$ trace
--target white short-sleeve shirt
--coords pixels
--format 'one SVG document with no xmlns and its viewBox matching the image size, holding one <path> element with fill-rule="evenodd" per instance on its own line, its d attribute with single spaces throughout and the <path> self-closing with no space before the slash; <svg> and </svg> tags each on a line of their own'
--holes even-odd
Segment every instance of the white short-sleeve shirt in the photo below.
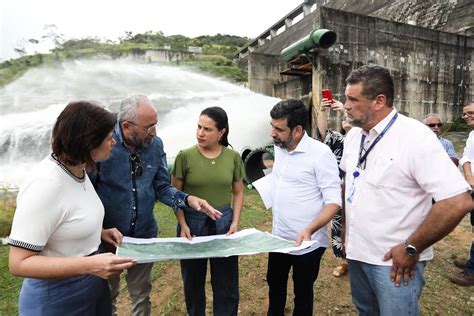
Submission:
<svg viewBox="0 0 474 316">
<path fill-rule="evenodd" d="M 104 214 L 104 208 L 87 175 L 84 183 L 79 183 L 57 165 L 51 157 L 47 157 L 36 166 L 35 171 L 22 182 L 17 198 L 17 206 L 14 216 L 11 233 L 9 237 L 9 244 L 27 249 L 40 252 L 40 255 L 61 257 L 86 256 L 97 250 L 99 246 Z"/>
<path fill-rule="evenodd" d="M 415 231 L 424 220 L 432 207 L 432 197 L 437 201 L 446 199 L 470 190 L 469 186 L 448 156 L 434 133 L 421 123 L 398 113 L 397 119 L 368 155 L 365 170 L 357 168 L 363 132 L 361 128 L 352 128 L 346 137 L 340 168 L 346 172 L 345 184 L 346 236 L 346 250 L 347 258 L 377 265 L 392 265 L 391 260 L 383 263 L 382 258 L 391 248 L 404 241 Z M 397 112 L 393 110 L 390 114 L 369 131 L 364 143 L 365 149 L 379 135 Z M 433 258 L 432 247 L 428 247 L 420 256 L 420 260 L 428 260 Z M 354 177 L 354 171 L 359 171 L 360 176 Z"/>
</svg>

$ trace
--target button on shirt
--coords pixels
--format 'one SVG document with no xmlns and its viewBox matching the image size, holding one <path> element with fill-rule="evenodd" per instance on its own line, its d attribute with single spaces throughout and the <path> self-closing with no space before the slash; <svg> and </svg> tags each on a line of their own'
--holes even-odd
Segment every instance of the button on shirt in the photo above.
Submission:
<svg viewBox="0 0 474 316">
<path fill-rule="evenodd" d="M 144 173 L 139 177 L 135 177 L 132 170 L 132 162 L 130 156 L 130 150 L 123 139 L 118 121 L 112 134 L 117 143 L 113 147 L 109 159 L 98 164 L 98 175 L 91 175 L 91 179 L 105 208 L 104 228 L 111 228 L 116 227 L 123 235 L 140 238 L 151 238 L 157 236 L 158 227 L 153 212 L 154 204 L 157 199 L 172 208 L 185 207 L 184 201 L 186 194 L 171 186 L 162 140 L 158 137 L 154 137 L 152 143 L 146 147 L 137 149 L 136 153 L 139 157 Z"/>
<path fill-rule="evenodd" d="M 474 162 L 473 164 L 474 158 L 474 131 L 470 131 L 464 150 L 463 155 L 460 161 L 460 166 L 461 166 L 467 162 L 471 162 L 471 170 L 474 175 Z"/>
<path fill-rule="evenodd" d="M 364 169 L 357 169 L 361 175 L 354 177 L 358 160 L 363 130 L 354 126 L 346 136 L 340 168 L 346 171 L 345 191 L 346 231 L 346 252 L 347 258 L 377 265 L 392 265 L 391 260 L 383 263 L 382 258 L 391 248 L 404 241 L 414 232 L 425 219 L 431 208 L 433 198 L 437 201 L 449 198 L 470 190 L 469 186 L 448 156 L 434 133 L 416 120 L 398 114 L 397 119 L 368 155 Z M 397 111 L 393 111 L 366 134 L 364 147 L 368 148 L 371 143 L 385 128 Z M 420 260 L 430 260 L 434 255 L 431 246 L 420 254 Z"/>
<path fill-rule="evenodd" d="M 275 160 L 271 176 L 274 184 L 272 209 L 273 215 L 273 234 L 288 240 L 296 240 L 297 234 L 318 216 L 324 206 L 332 203 L 341 205 L 341 190 L 338 167 L 335 157 L 327 146 L 322 143 L 311 138 L 305 133 L 295 150 L 290 152 L 275 146 Z M 327 247 L 328 243 L 327 228 L 323 227 L 312 235 L 312 240 L 319 241 L 312 247 L 296 252 L 291 254 L 302 254 L 307 253 L 319 247 Z"/>
</svg>

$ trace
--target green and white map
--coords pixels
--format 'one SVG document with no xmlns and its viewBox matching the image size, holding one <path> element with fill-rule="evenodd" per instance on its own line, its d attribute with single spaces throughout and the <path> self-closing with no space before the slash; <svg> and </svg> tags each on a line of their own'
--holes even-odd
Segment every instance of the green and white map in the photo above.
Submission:
<svg viewBox="0 0 474 316">
<path fill-rule="evenodd" d="M 199 237 L 194 237 L 191 241 L 184 238 L 156 238 L 144 239 L 125 237 L 121 245 L 117 250 L 117 255 L 123 257 L 134 258 L 140 263 L 169 260 L 220 257 L 226 257 L 236 255 L 249 255 L 264 252 L 280 252 L 287 253 L 291 251 L 305 249 L 317 241 L 304 241 L 299 247 L 295 247 L 295 242 L 286 240 L 266 232 L 262 232 L 256 229 L 246 229 L 230 236 L 222 235 Z"/>
</svg>

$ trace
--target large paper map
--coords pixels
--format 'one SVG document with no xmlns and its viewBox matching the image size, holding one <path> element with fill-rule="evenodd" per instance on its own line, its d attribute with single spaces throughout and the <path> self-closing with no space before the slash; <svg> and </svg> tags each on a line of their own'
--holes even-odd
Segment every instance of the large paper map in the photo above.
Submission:
<svg viewBox="0 0 474 316">
<path fill-rule="evenodd" d="M 230 236 L 222 235 L 199 237 L 194 237 L 191 241 L 184 238 L 154 238 L 144 239 L 125 237 L 121 245 L 117 250 L 117 255 L 124 257 L 134 258 L 140 263 L 180 259 L 188 259 L 218 257 L 226 257 L 234 255 L 249 255 L 264 252 L 280 252 L 285 253 L 306 248 L 318 242 L 316 241 L 304 241 L 299 247 L 295 247 L 294 241 L 285 240 L 266 232 L 262 232 L 256 229 L 246 229 Z"/>
</svg>

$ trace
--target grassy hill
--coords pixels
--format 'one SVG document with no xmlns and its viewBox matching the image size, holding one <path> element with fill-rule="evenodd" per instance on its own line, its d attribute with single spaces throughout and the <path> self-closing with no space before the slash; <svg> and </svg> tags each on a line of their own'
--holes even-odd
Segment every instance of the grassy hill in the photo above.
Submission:
<svg viewBox="0 0 474 316">
<path fill-rule="evenodd" d="M 117 44 L 110 41 L 103 41 L 97 38 L 71 39 L 56 43 L 56 47 L 47 54 L 26 55 L 0 63 L 0 86 L 6 85 L 20 77 L 29 69 L 33 67 L 58 63 L 68 59 L 89 58 L 100 55 L 118 59 L 127 56 L 131 53 L 136 54 L 144 53 L 149 49 L 157 49 L 166 47 L 173 51 L 187 51 L 189 46 L 193 46 L 202 48 L 202 54 L 198 54 L 191 58 L 183 59 L 179 64 L 183 66 L 190 66 L 215 76 L 222 77 L 235 82 L 247 82 L 247 73 L 235 65 L 232 60 L 233 56 L 249 39 L 244 37 L 229 35 L 218 34 L 214 36 L 201 36 L 194 38 L 190 38 L 180 35 L 165 36 L 162 32 L 149 32 L 134 35 L 128 31 L 125 37 L 120 39 Z M 16 50 L 20 54 L 24 54 L 24 51 Z"/>
</svg>

